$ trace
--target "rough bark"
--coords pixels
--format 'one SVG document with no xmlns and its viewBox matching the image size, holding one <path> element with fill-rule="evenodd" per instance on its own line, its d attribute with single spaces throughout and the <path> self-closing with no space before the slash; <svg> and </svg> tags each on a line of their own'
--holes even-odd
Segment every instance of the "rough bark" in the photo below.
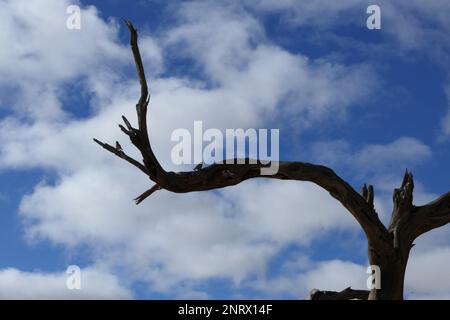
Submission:
<svg viewBox="0 0 450 320">
<path fill-rule="evenodd" d="M 95 139 L 93 140 L 107 150 L 135 166 L 150 178 L 156 184 L 135 199 L 138 204 L 155 192 L 162 189 L 177 193 L 212 190 L 236 185 L 248 179 L 263 177 L 273 179 L 307 181 L 315 184 L 326 190 L 350 212 L 360 225 L 368 240 L 368 256 L 370 264 L 379 266 L 381 271 L 381 289 L 374 289 L 370 291 L 346 289 L 340 292 L 318 291 L 313 295 L 318 299 L 351 299 L 356 298 L 381 299 L 403 299 L 404 275 L 410 251 L 416 238 L 425 232 L 444 225 L 450 222 L 450 192 L 424 206 L 419 207 L 413 206 L 413 195 L 414 183 L 412 174 L 407 170 L 401 187 L 395 190 L 393 198 L 394 206 L 391 221 L 387 229 L 380 220 L 374 208 L 374 187 L 364 185 L 360 194 L 353 189 L 351 185 L 338 176 L 333 170 L 325 166 L 301 162 L 279 162 L 279 171 L 273 175 L 261 176 L 261 168 L 268 166 L 247 158 L 243 164 L 234 159 L 189 172 L 168 172 L 163 169 L 153 152 L 148 135 L 147 122 L 147 109 L 150 97 L 137 40 L 137 31 L 128 20 L 126 23 L 130 33 L 130 43 L 141 88 L 141 94 L 136 107 L 138 127 L 134 128 L 126 118 L 122 117 L 125 126 L 119 125 L 120 129 L 126 134 L 142 156 L 142 163 L 126 155 L 117 141 L 115 147 Z"/>
</svg>

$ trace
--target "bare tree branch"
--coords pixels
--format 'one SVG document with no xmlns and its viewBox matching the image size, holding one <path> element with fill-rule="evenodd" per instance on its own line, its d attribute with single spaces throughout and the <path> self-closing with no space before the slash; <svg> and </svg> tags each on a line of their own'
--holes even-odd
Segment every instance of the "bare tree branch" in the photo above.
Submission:
<svg viewBox="0 0 450 320">
<path fill-rule="evenodd" d="M 153 187 L 146 191 L 142 194 L 133 200 L 137 201 L 136 202 L 136 206 L 137 205 L 140 203 L 156 191 L 163 189 L 158 185 L 154 185 Z"/>
<path fill-rule="evenodd" d="M 388 230 L 393 235 L 394 243 L 394 248 L 398 248 L 401 242 L 409 248 L 412 241 L 408 230 L 414 209 L 413 200 L 414 182 L 412 173 L 406 170 L 401 187 L 394 190 L 393 197 L 394 208 L 391 217 L 391 219 Z M 402 234 L 401 240 L 400 238 L 400 234 Z"/>
<path fill-rule="evenodd" d="M 309 300 L 350 300 L 354 299 L 363 300 L 367 300 L 369 295 L 369 291 L 365 290 L 355 290 L 349 287 L 339 292 L 333 291 L 323 291 L 315 289 L 311 290 Z"/>
<path fill-rule="evenodd" d="M 94 141 L 105 149 L 130 163 L 138 168 L 142 171 L 147 175 L 149 174 L 149 173 L 145 166 L 140 163 L 136 160 L 130 157 L 124 153 L 120 145 L 117 141 L 116 143 L 116 147 L 114 147 L 106 143 L 104 143 L 94 138 Z"/>
<path fill-rule="evenodd" d="M 139 128 L 135 130 L 124 116 L 123 120 L 127 128 L 120 126 L 121 130 L 129 136 L 131 141 L 141 152 L 146 172 L 159 188 L 178 193 L 184 193 L 196 191 L 202 191 L 232 186 L 252 178 L 262 177 L 275 179 L 307 181 L 317 184 L 326 190 L 346 208 L 350 211 L 362 227 L 372 245 L 390 241 L 389 235 L 386 228 L 381 222 L 373 207 L 373 190 L 370 186 L 368 195 L 364 198 L 332 170 L 324 166 L 298 162 L 280 162 L 278 173 L 268 176 L 261 176 L 261 168 L 268 166 L 246 158 L 245 164 L 237 164 L 236 160 L 219 164 L 215 164 L 199 170 L 188 172 L 166 172 L 158 162 L 152 150 L 148 135 L 146 119 L 147 107 L 149 100 L 148 89 L 143 66 L 137 42 L 137 33 L 131 22 L 126 21 L 131 37 L 130 42 L 141 87 L 141 95 L 136 106 Z M 108 150 L 123 158 L 122 154 L 104 144 L 99 144 Z M 139 203 L 147 197 L 145 193 L 137 198 Z M 129 162 L 143 170 L 135 161 L 125 158 Z"/>
<path fill-rule="evenodd" d="M 130 21 L 125 21 L 130 33 L 130 43 L 141 87 L 141 95 L 137 104 L 136 107 L 138 119 L 138 128 L 135 139 L 131 139 L 133 143 L 141 152 L 144 163 L 148 170 L 151 178 L 157 176 L 159 172 L 163 173 L 163 170 L 154 154 L 149 141 L 146 116 L 147 114 L 147 107 L 150 99 L 143 65 L 137 41 L 138 35 L 136 30 Z M 124 121 L 130 130 L 131 126 L 124 116 Z"/>
<path fill-rule="evenodd" d="M 361 190 L 361 193 L 363 197 L 369 205 L 373 208 L 374 206 L 374 189 L 372 185 L 367 186 L 365 183 Z"/>
<path fill-rule="evenodd" d="M 385 239 L 388 235 L 386 228 L 382 224 L 372 206 L 346 182 L 342 179 L 332 170 L 324 166 L 300 162 L 279 162 L 279 169 L 276 174 L 268 176 L 261 176 L 261 168 L 266 166 L 259 163 L 253 163 L 247 159 L 245 164 L 237 164 L 235 159 L 234 164 L 227 164 L 228 160 L 223 164 L 214 164 L 196 171 L 190 172 L 180 172 L 178 173 L 168 172 L 166 181 L 154 181 L 160 184 L 163 188 L 173 192 L 182 193 L 196 191 L 202 191 L 226 187 L 235 185 L 249 179 L 261 177 L 266 178 L 287 180 L 308 181 L 316 184 L 329 192 L 331 196 L 338 200 L 344 207 L 348 209 L 360 224 L 370 239 Z"/>
<path fill-rule="evenodd" d="M 413 229 L 413 237 L 416 238 L 422 234 L 427 232 L 433 229 L 438 228 L 447 224 L 450 222 L 450 192 L 448 192 L 431 202 L 423 206 L 416 207 L 416 212 L 413 216 L 411 224 Z"/>
</svg>

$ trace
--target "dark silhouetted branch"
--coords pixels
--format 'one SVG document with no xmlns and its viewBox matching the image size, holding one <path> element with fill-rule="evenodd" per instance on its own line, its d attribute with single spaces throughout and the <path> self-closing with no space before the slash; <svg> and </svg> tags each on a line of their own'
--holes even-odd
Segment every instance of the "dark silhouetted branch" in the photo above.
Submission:
<svg viewBox="0 0 450 320">
<path fill-rule="evenodd" d="M 136 202 L 136 204 L 138 204 L 140 203 L 156 191 L 163 189 L 160 186 L 156 185 L 153 186 L 153 187 L 146 191 L 142 194 L 133 200 L 137 201 Z"/>
<path fill-rule="evenodd" d="M 140 163 L 136 160 L 130 157 L 123 152 L 122 148 L 118 142 L 116 142 L 116 147 L 114 147 L 106 143 L 104 143 L 94 138 L 94 141 L 105 149 L 130 163 L 138 168 L 146 174 L 149 175 L 148 171 L 145 166 Z"/>
<path fill-rule="evenodd" d="M 443 195 L 431 202 L 423 206 L 416 207 L 416 212 L 412 220 L 413 237 L 416 238 L 422 234 L 436 228 L 438 228 L 447 224 L 450 222 L 450 191 Z"/>
<path fill-rule="evenodd" d="M 128 20 L 126 23 L 130 33 L 130 43 L 141 88 L 141 95 L 136 106 L 138 121 L 138 129 L 133 129 L 128 119 L 122 117 L 126 127 L 120 126 L 121 130 L 129 136 L 131 141 L 140 151 L 143 157 L 144 166 L 148 175 L 159 187 L 173 192 L 182 193 L 215 189 L 235 185 L 252 178 L 263 177 L 275 179 L 307 181 L 317 184 L 326 190 L 346 208 L 348 209 L 360 224 L 368 237 L 374 243 L 388 241 L 388 232 L 379 219 L 373 207 L 373 195 L 364 198 L 353 189 L 348 183 L 343 180 L 332 170 L 323 166 L 299 162 L 279 162 L 279 172 L 270 176 L 262 176 L 261 171 L 266 165 L 247 159 L 245 164 L 216 164 L 190 172 L 166 172 L 158 162 L 152 150 L 148 135 L 146 115 L 149 98 L 147 83 L 137 41 L 137 31 Z M 123 154 L 114 149 L 109 148 L 104 144 L 100 145 L 124 159 Z M 125 160 L 137 166 L 135 162 L 126 156 Z M 147 197 L 141 196 L 137 198 L 139 203 Z"/>
<path fill-rule="evenodd" d="M 365 290 L 355 290 L 349 287 L 339 292 L 333 291 L 323 291 L 315 289 L 311 290 L 309 300 L 350 300 L 354 299 L 363 300 L 367 300 L 369 295 L 369 291 Z"/>
</svg>

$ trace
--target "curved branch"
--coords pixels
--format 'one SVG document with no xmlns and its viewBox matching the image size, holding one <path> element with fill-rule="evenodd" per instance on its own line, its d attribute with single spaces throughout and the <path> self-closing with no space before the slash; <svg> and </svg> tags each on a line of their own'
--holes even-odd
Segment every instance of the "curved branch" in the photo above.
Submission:
<svg viewBox="0 0 450 320">
<path fill-rule="evenodd" d="M 394 248 L 399 248 L 401 245 L 408 253 L 415 239 L 422 234 L 445 225 L 450 222 L 450 192 L 443 195 L 428 204 L 421 206 L 414 206 L 413 201 L 414 181 L 412 173 L 407 170 L 404 177 L 401 187 L 394 190 L 393 200 L 394 202 L 394 209 L 392 213 L 391 221 L 388 230 L 393 235 L 394 241 Z"/>
<path fill-rule="evenodd" d="M 268 166 L 259 163 L 255 160 L 246 159 L 244 164 L 238 164 L 236 159 L 232 160 L 228 160 L 223 164 L 214 164 L 196 171 L 174 173 L 169 171 L 164 181 L 153 180 L 165 189 L 173 192 L 182 193 L 215 189 L 236 185 L 246 180 L 254 178 L 266 178 L 286 180 L 308 181 L 316 184 L 329 192 L 331 196 L 338 200 L 356 219 L 360 224 L 368 237 L 373 240 L 387 237 L 388 234 L 386 229 L 379 219 L 371 204 L 369 203 L 346 182 L 342 179 L 331 169 L 324 166 L 300 162 L 278 162 L 279 168 L 277 173 L 269 176 L 261 175 L 261 168 Z"/>
<path fill-rule="evenodd" d="M 445 225 L 450 223 L 450 191 L 443 195 L 431 202 L 423 206 L 416 207 L 416 213 L 412 217 L 411 222 L 414 233 L 413 235 L 415 239 L 422 234 L 427 232 L 431 230 Z"/>
<path fill-rule="evenodd" d="M 155 178 L 159 173 L 163 173 L 164 171 L 154 154 L 149 141 L 146 116 L 147 116 L 147 107 L 150 99 L 143 65 L 137 41 L 138 35 L 136 30 L 130 21 L 125 21 L 130 33 L 130 44 L 132 51 L 141 88 L 141 94 L 138 103 L 136 104 L 136 108 L 138 120 L 138 130 L 136 130 L 134 139 L 131 139 L 132 143 L 141 151 L 144 163 L 148 170 L 151 178 Z M 127 126 L 129 126 L 129 122 L 123 117 Z"/>
<path fill-rule="evenodd" d="M 324 166 L 300 162 L 279 162 L 279 171 L 273 175 L 261 175 L 261 169 L 269 166 L 248 158 L 243 162 L 236 159 L 228 160 L 224 163 L 216 164 L 190 172 L 166 172 L 158 162 L 152 150 L 148 136 L 146 120 L 147 106 L 149 102 L 148 88 L 137 42 L 137 33 L 131 22 L 126 21 L 131 37 L 130 43 L 141 87 L 141 95 L 137 104 L 138 129 L 132 128 L 130 123 L 124 118 L 127 129 L 121 126 L 121 130 L 127 134 L 132 142 L 142 153 L 144 165 L 150 178 L 159 188 L 178 193 L 184 193 L 196 191 L 202 191 L 232 186 L 252 178 L 263 177 L 276 179 L 306 181 L 314 183 L 326 190 L 346 208 L 350 211 L 362 227 L 368 238 L 371 245 L 382 242 L 386 243 L 390 240 L 388 232 L 379 219 L 373 207 L 373 188 L 363 197 L 342 179 L 332 170 Z M 139 202 L 147 197 L 138 196 Z"/>
</svg>

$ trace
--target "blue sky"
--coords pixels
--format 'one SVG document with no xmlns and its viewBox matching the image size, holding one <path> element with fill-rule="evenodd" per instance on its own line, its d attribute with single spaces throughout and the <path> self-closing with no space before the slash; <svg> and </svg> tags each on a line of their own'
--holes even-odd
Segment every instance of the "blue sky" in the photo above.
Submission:
<svg viewBox="0 0 450 320">
<path fill-rule="evenodd" d="M 138 154 L 116 127 L 122 113 L 135 122 L 134 107 L 140 93 L 126 31 L 120 19 L 130 19 L 139 31 L 141 50 L 152 96 L 149 119 L 150 134 L 157 156 L 167 170 L 187 170 L 170 163 L 171 133 L 176 128 L 192 129 L 194 120 L 202 120 L 207 128 L 280 128 L 280 159 L 308 161 L 330 166 L 357 189 L 366 182 L 375 185 L 377 209 L 384 222 L 388 221 L 393 187 L 399 186 L 405 168 L 412 169 L 416 179 L 415 204 L 425 203 L 450 189 L 448 178 L 450 123 L 450 4 L 446 1 L 377 1 L 381 9 L 381 30 L 369 30 L 366 26 L 367 1 L 272 1 L 139 1 L 132 3 L 116 0 L 87 2 L 43 0 L 33 2 L 0 0 L 0 47 L 0 298 L 20 297 L 29 298 L 304 298 L 311 288 L 340 290 L 346 287 L 364 288 L 367 262 L 365 238 L 349 214 L 325 192 L 310 184 L 267 180 L 251 181 L 223 190 L 182 195 L 160 191 L 138 206 L 131 200 L 149 187 L 149 181 L 132 167 L 101 150 L 91 140 L 92 136 L 111 143 L 118 139 L 130 155 Z M 417 239 L 408 268 L 405 292 L 408 298 L 450 298 L 450 231 L 445 227 Z M 67 290 L 65 269 L 74 263 L 82 268 L 82 290 Z M 72 3 L 81 6 L 81 30 L 66 29 L 66 7 Z"/>
</svg>

